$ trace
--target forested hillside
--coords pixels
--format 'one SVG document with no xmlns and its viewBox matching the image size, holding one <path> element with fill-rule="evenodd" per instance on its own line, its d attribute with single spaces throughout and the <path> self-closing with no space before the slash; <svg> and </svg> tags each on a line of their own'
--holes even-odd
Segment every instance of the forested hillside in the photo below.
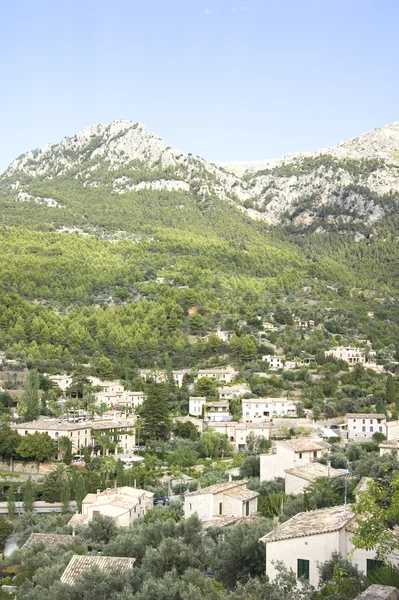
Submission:
<svg viewBox="0 0 399 600">
<path fill-rule="evenodd" d="M 348 337 L 364 334 L 380 349 L 397 345 L 398 316 L 394 301 L 398 287 L 399 253 L 394 198 L 391 193 L 390 217 L 382 215 L 372 226 L 359 216 L 356 231 L 333 226 L 330 231 L 294 226 L 295 212 L 277 226 L 272 227 L 245 209 L 252 178 L 271 177 L 271 170 L 240 178 L 196 157 L 186 156 L 170 148 L 139 124 L 119 123 L 85 130 L 73 138 L 18 158 L 0 179 L 0 248 L 2 259 L 0 266 L 0 347 L 10 356 L 51 370 L 69 367 L 73 361 L 88 362 L 103 354 L 110 357 L 119 376 L 127 369 L 156 364 L 163 365 L 167 354 L 175 366 L 191 366 L 207 360 L 222 361 L 237 359 L 228 349 L 203 338 L 221 327 L 234 331 L 239 338 L 251 337 L 253 360 L 264 351 L 256 338 L 264 318 L 270 319 L 278 306 L 294 315 L 340 323 L 336 332 Z M 335 158 L 328 164 L 337 177 L 344 166 L 357 176 L 380 167 L 384 158 L 377 158 L 371 167 L 366 159 L 357 173 L 354 159 Z M 327 331 L 309 346 L 279 341 L 291 348 L 292 356 L 336 343 Z M 301 163 L 302 174 L 308 175 L 324 165 L 323 155 Z M 300 167 L 292 164 L 274 167 L 273 177 L 291 177 Z M 346 213 L 330 203 L 326 208 L 324 224 L 333 209 L 344 224 Z M 381 333 L 388 318 L 390 330 Z M 372 310 L 376 317 L 371 321 L 366 314 Z M 301 203 L 297 210 L 302 213 L 307 207 Z"/>
</svg>

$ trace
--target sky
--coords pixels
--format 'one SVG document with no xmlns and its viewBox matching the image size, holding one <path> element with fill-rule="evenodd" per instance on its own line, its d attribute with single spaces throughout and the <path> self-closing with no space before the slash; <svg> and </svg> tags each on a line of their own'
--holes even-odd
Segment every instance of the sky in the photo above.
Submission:
<svg viewBox="0 0 399 600">
<path fill-rule="evenodd" d="M 119 119 L 139 121 L 161 136 L 169 145 L 213 161 L 239 161 L 269 158 L 287 153 L 325 148 L 366 131 L 399 119 L 398 39 L 399 1 L 394 0 L 0 0 L 0 172 L 20 154 L 73 135 L 82 128 Z"/>
</svg>

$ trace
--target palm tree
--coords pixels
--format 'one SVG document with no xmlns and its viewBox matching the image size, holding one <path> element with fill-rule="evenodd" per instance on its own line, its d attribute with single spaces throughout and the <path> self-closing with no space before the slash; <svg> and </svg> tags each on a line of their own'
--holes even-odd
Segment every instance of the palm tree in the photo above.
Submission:
<svg viewBox="0 0 399 600">
<path fill-rule="evenodd" d="M 109 479 L 109 475 L 111 474 L 115 474 L 117 466 L 114 458 L 110 456 L 107 456 L 102 459 L 100 469 L 100 473 L 102 476 L 105 475 L 105 484 L 108 485 Z"/>
</svg>

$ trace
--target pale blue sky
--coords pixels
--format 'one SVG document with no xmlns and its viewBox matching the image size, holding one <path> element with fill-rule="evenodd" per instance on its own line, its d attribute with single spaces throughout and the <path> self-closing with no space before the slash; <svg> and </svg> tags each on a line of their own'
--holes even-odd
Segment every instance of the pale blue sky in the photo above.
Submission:
<svg viewBox="0 0 399 600">
<path fill-rule="evenodd" d="M 266 158 L 284 153 L 325 147 L 373 128 L 399 119 L 398 35 L 399 25 L 399 1 L 393 0 L 0 0 L 0 45 L 1 67 L 0 122 L 0 171 L 24 151 L 58 141 L 86 126 L 121 119 L 140 121 L 164 138 L 168 144 L 211 160 L 245 160 Z"/>
</svg>

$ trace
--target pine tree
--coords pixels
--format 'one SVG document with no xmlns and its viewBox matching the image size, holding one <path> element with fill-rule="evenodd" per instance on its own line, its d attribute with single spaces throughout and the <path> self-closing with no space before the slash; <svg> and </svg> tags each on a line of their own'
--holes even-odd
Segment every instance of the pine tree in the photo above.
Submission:
<svg viewBox="0 0 399 600">
<path fill-rule="evenodd" d="M 168 388 L 168 384 L 162 383 L 161 384 L 153 383 L 147 386 L 146 394 L 146 398 L 143 403 L 141 411 L 141 417 L 143 421 L 143 432 L 146 437 L 150 439 L 157 439 L 159 440 L 166 439 L 171 429 L 171 420 L 169 416 L 168 403 L 168 399 L 169 393 Z"/>
</svg>

